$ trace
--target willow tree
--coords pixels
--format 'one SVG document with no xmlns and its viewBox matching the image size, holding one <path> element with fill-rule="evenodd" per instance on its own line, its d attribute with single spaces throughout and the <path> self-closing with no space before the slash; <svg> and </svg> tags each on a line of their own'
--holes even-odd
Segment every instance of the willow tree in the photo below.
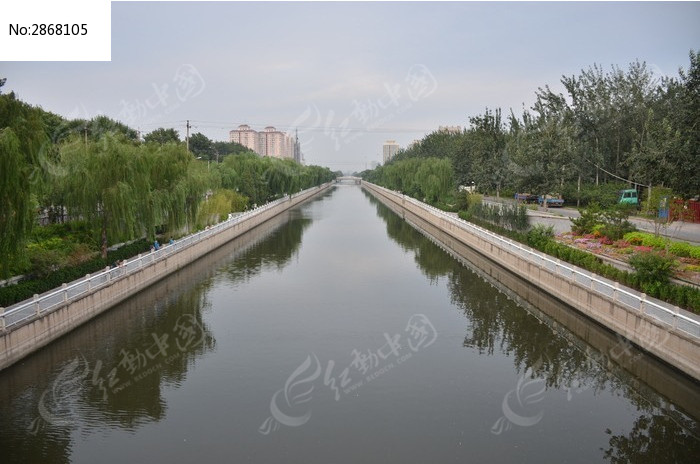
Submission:
<svg viewBox="0 0 700 464">
<path fill-rule="evenodd" d="M 263 177 L 271 194 L 275 196 L 293 192 L 297 182 L 296 176 L 291 166 L 288 165 L 283 161 L 271 158 L 266 158 L 267 163 L 268 165 L 263 174 Z"/>
<path fill-rule="evenodd" d="M 415 173 L 415 179 L 424 195 L 427 200 L 433 202 L 445 197 L 454 189 L 454 172 L 451 165 L 451 162 L 447 159 L 428 158 L 421 161 L 421 165 Z"/>
<path fill-rule="evenodd" d="M 136 162 L 140 171 L 147 175 L 136 177 L 145 184 L 136 188 L 143 193 L 139 198 L 139 218 L 149 238 L 154 238 L 156 227 L 165 226 L 168 230 L 173 231 L 191 223 L 196 214 L 196 209 L 208 187 L 215 188 L 204 169 L 194 159 L 181 144 L 168 143 L 163 145 L 149 144 L 138 147 Z"/>
<path fill-rule="evenodd" d="M 90 222 L 95 230 L 99 230 L 102 257 L 106 259 L 109 240 L 115 241 L 126 240 L 141 236 L 143 232 L 142 208 L 149 189 L 148 175 L 138 157 L 137 147 L 118 136 L 106 134 L 97 142 L 88 142 L 78 139 L 69 142 L 61 147 L 61 160 L 67 175 L 63 178 L 66 194 L 65 199 L 71 216 L 81 218 Z"/>
<path fill-rule="evenodd" d="M 36 215 L 32 199 L 40 186 L 43 177 L 38 160 L 39 151 L 48 142 L 41 118 L 41 110 L 30 106 L 16 99 L 13 93 L 0 96 L 0 205 L 0 272 L 6 274 L 18 256 L 21 255 L 26 237 L 30 231 Z"/>
</svg>

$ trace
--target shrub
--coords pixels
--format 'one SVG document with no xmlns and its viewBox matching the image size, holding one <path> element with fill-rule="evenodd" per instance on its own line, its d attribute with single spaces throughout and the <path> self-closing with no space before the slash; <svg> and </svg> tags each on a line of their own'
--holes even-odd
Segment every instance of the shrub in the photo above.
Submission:
<svg viewBox="0 0 700 464">
<path fill-rule="evenodd" d="M 631 232 L 624 235 L 623 240 L 628 242 L 632 245 L 642 245 L 644 236 L 644 233 L 640 232 Z"/>
<path fill-rule="evenodd" d="M 596 227 L 602 223 L 602 217 L 600 209 L 597 205 L 594 204 L 589 207 L 579 210 L 581 216 L 577 218 L 570 218 L 572 225 L 572 232 L 577 235 L 581 235 L 593 233 Z"/>
<path fill-rule="evenodd" d="M 468 191 L 464 190 L 458 191 L 455 195 L 455 207 L 458 211 L 467 210 L 470 205 L 470 195 Z"/>
<path fill-rule="evenodd" d="M 618 203 L 620 190 L 628 188 L 628 184 L 624 183 L 609 182 L 598 185 L 592 184 L 581 184 L 580 193 L 576 182 L 565 183 L 561 191 L 563 197 L 567 200 L 567 204 L 575 205 L 578 197 L 580 200 L 580 206 L 584 207 L 594 203 L 605 207 L 609 207 Z"/>
<path fill-rule="evenodd" d="M 649 252 L 644 252 L 631 256 L 628 263 L 633 267 L 641 283 L 652 284 L 660 283 L 664 285 L 668 283 L 673 271 L 673 260 L 655 253 Z M 653 294 L 656 292 L 647 292 Z"/>
<path fill-rule="evenodd" d="M 616 205 L 604 210 L 594 203 L 587 208 L 580 209 L 580 218 L 570 218 L 572 225 L 572 230 L 575 234 L 580 235 L 591 233 L 600 236 L 606 236 L 613 240 L 621 239 L 625 234 L 636 230 L 635 226 L 627 220 L 632 209 L 627 205 Z"/>
<path fill-rule="evenodd" d="M 642 245 L 647 246 L 658 249 L 664 249 L 669 242 L 669 240 L 659 236 L 655 236 L 651 234 L 647 234 L 647 236 L 643 240 Z"/>
<path fill-rule="evenodd" d="M 492 224 L 509 230 L 522 232 L 528 229 L 529 225 L 529 218 L 527 215 L 527 209 L 522 205 L 502 205 L 484 204 L 482 202 L 471 204 L 467 212 L 468 217 L 472 218 L 475 217 Z"/>
<path fill-rule="evenodd" d="M 623 239 L 629 242 L 633 245 L 642 245 L 648 247 L 659 249 L 664 249 L 669 243 L 670 245 L 670 240 L 650 233 L 638 232 L 632 232 L 624 235 Z"/>
<path fill-rule="evenodd" d="M 685 242 L 672 242 L 669 247 L 668 251 L 673 254 L 680 257 L 689 257 L 697 259 L 700 259 L 700 246 L 696 246 Z"/>
<path fill-rule="evenodd" d="M 553 226 L 546 226 L 542 224 L 536 224 L 527 234 L 527 244 L 532 247 L 540 250 L 544 248 L 547 243 L 553 239 L 554 233 Z"/>
<path fill-rule="evenodd" d="M 617 205 L 603 211 L 602 210 L 601 217 L 603 222 L 603 226 L 601 233 L 613 240 L 621 239 L 626 233 L 636 231 L 636 227 L 627 220 L 632 210 L 632 208 L 628 205 Z"/>
<path fill-rule="evenodd" d="M 552 256 L 579 266 L 628 286 L 644 291 L 649 296 L 663 299 L 672 304 L 689 309 L 700 314 L 700 290 L 691 287 L 678 285 L 660 281 L 643 282 L 640 273 L 623 271 L 604 263 L 596 256 L 581 250 L 576 249 L 552 240 L 538 240 L 534 237 L 542 237 L 548 234 L 540 232 L 527 235 L 500 227 L 474 217 L 470 217 L 468 213 L 460 210 L 459 217 L 474 223 L 490 230 L 518 241 L 532 246 Z M 662 260 L 666 260 L 673 265 L 672 260 L 662 257 L 658 257 Z M 624 248 L 626 252 L 631 252 L 632 248 Z M 652 247 L 646 247 L 645 250 L 651 251 Z M 662 271 L 666 264 L 661 267 Z"/>
<path fill-rule="evenodd" d="M 111 263 L 132 257 L 150 248 L 150 242 L 142 239 L 109 252 L 106 260 L 100 257 L 94 258 L 77 265 L 58 269 L 43 275 L 36 275 L 32 278 L 23 280 L 14 285 L 0 288 L 0 306 L 6 307 L 31 297 L 35 294 L 39 294 L 80 278 L 89 273 L 93 273 L 102 270 Z"/>
</svg>

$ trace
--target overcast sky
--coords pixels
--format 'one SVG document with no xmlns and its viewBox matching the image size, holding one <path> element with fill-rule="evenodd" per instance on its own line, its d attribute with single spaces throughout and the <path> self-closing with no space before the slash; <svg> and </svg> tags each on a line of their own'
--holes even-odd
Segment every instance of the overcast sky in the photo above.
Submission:
<svg viewBox="0 0 700 464">
<path fill-rule="evenodd" d="M 532 104 L 535 89 L 546 84 L 560 90 L 559 77 L 574 74 L 593 64 L 626 66 L 636 59 L 644 61 L 658 74 L 676 75 L 679 67 L 688 67 L 688 50 L 700 48 L 700 3 L 310 3 L 112 3 L 112 61 L 101 63 L 0 63 L 0 76 L 8 77 L 4 91 L 14 90 L 23 100 L 68 117 L 91 117 L 101 113 L 116 118 L 146 133 L 158 127 L 174 127 L 184 133 L 185 119 L 190 119 L 194 129 L 216 140 L 228 140 L 228 131 L 245 122 L 258 130 L 270 124 L 288 132 L 298 128 L 306 162 L 346 171 L 359 170 L 380 159 L 382 142 L 394 138 L 402 147 L 443 125 L 466 125 L 469 118 L 487 107 L 519 110 Z"/>
</svg>

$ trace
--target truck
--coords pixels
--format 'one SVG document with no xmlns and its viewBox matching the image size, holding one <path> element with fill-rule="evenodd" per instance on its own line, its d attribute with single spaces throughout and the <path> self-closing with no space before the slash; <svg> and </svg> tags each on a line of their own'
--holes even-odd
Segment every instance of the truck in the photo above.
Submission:
<svg viewBox="0 0 700 464">
<path fill-rule="evenodd" d="M 538 196 L 533 194 L 525 193 L 516 193 L 514 197 L 516 201 L 520 202 L 529 203 L 537 203 L 538 201 Z"/>
<path fill-rule="evenodd" d="M 638 207 L 640 205 L 638 195 L 637 189 L 626 189 L 620 191 L 619 194 L 620 194 L 618 202 L 619 204 L 632 205 Z"/>
<path fill-rule="evenodd" d="M 553 195 L 550 194 L 542 196 L 540 195 L 538 198 L 538 204 L 543 207 L 563 207 L 564 203 L 564 199 L 559 195 Z"/>
</svg>

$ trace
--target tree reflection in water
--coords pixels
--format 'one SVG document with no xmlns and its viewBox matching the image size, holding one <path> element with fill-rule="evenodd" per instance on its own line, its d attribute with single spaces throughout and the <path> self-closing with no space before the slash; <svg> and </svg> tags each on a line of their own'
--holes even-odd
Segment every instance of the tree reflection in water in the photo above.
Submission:
<svg viewBox="0 0 700 464">
<path fill-rule="evenodd" d="M 604 458 L 612 462 L 693 462 L 700 454 L 700 437 L 697 420 L 673 407 L 669 408 L 666 400 L 656 392 L 616 366 L 609 352 L 602 352 L 580 340 L 576 343 L 569 342 L 575 335 L 560 336 L 561 324 L 548 325 L 487 281 L 478 276 L 420 233 L 399 214 L 410 216 L 412 221 L 420 221 L 408 212 L 399 210 L 398 214 L 365 191 L 366 196 L 376 207 L 378 216 L 386 223 L 388 236 L 408 252 L 413 252 L 416 264 L 431 281 L 447 277 L 452 302 L 461 309 L 469 322 L 469 331 L 465 336 L 464 346 L 473 348 L 484 354 L 493 355 L 496 350 L 513 358 L 517 372 L 522 373 L 531 370 L 531 377 L 544 379 L 548 389 L 565 390 L 569 397 L 587 389 L 595 393 L 605 390 L 627 398 L 641 414 L 635 421 L 630 432 L 615 434 L 608 429 L 610 447 L 604 451 Z M 697 384 L 690 387 L 696 400 L 700 400 L 700 391 Z M 430 228 L 426 223 L 420 227 Z M 632 348 L 627 344 L 624 349 Z"/>
<path fill-rule="evenodd" d="M 215 281 L 214 277 L 223 263 L 225 278 L 235 283 L 247 280 L 265 270 L 285 266 L 299 249 L 303 233 L 312 221 L 300 211 L 294 210 L 270 220 L 253 231 L 211 253 L 140 293 L 52 344 L 50 351 L 45 350 L 0 374 L 0 447 L 3 451 L 3 462 L 70 462 L 72 433 L 87 433 L 112 427 L 133 432 L 145 424 L 162 420 L 168 411 L 163 392 L 182 385 L 196 359 L 215 349 L 216 343 L 203 315 L 210 305 L 208 294 Z M 322 194 L 316 202 L 328 197 Z"/>
</svg>

